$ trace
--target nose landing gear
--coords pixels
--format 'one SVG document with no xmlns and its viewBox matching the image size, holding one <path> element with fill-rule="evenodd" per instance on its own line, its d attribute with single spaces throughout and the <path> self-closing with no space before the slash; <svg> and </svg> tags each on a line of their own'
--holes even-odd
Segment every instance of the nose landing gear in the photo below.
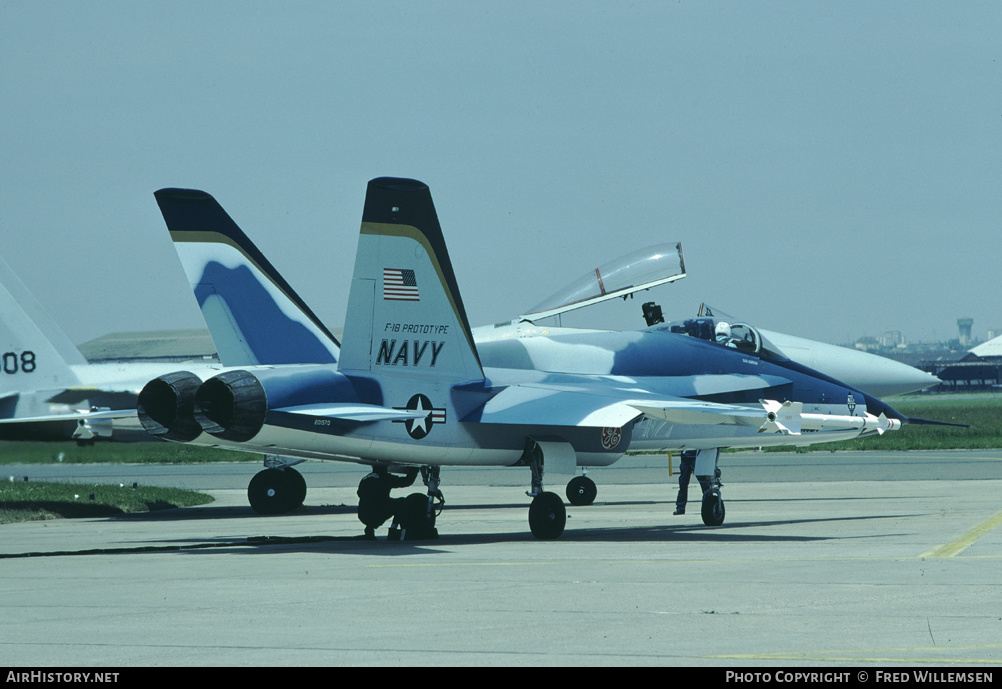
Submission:
<svg viewBox="0 0 1002 689">
<path fill-rule="evenodd" d="M 708 526 L 719 526 L 723 524 L 725 516 L 725 510 L 724 503 L 720 495 L 719 488 L 714 487 L 705 493 L 702 500 L 701 513 L 703 523 Z"/>
<path fill-rule="evenodd" d="M 566 488 L 566 495 L 568 500 L 572 505 L 579 506 L 591 505 L 594 501 L 597 495 L 597 488 L 595 482 L 586 476 L 577 476 L 569 481 Z"/>
</svg>

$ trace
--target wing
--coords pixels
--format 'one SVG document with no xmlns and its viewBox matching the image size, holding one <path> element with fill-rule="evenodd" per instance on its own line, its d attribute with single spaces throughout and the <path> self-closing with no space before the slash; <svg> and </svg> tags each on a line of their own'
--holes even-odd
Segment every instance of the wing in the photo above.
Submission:
<svg viewBox="0 0 1002 689">
<path fill-rule="evenodd" d="M 532 383 L 509 386 L 496 395 L 476 413 L 462 420 L 471 422 L 532 425 L 556 425 L 586 427 L 621 427 L 645 417 L 680 425 L 724 425 L 757 427 L 759 433 L 799 435 L 804 431 L 856 430 L 862 433 L 879 433 L 900 428 L 901 421 L 867 413 L 860 416 L 804 413 L 802 403 L 761 398 L 757 404 L 727 404 L 683 397 L 646 395 L 641 390 L 631 389 L 618 382 L 604 385 L 597 383 L 590 385 Z M 777 380 L 767 376 L 721 376 L 725 378 L 745 379 L 732 384 L 733 391 L 755 389 L 756 382 L 766 396 Z M 719 389 L 725 381 L 717 381 Z"/>
<path fill-rule="evenodd" d="M 628 378 L 605 376 L 549 376 L 545 379 L 509 386 L 494 396 L 479 410 L 463 421 L 533 425 L 558 425 L 596 427 L 620 427 L 643 416 L 685 424 L 711 424 L 762 425 L 767 419 L 767 412 L 762 408 L 709 402 L 687 398 L 696 395 L 706 396 L 737 392 L 758 391 L 765 396 L 768 390 L 787 385 L 790 381 L 782 377 L 724 374 L 718 375 L 664 377 L 657 379 L 657 392 L 651 393 L 651 381 L 638 382 Z"/>
<path fill-rule="evenodd" d="M 537 426 L 606 427 L 622 427 L 641 416 L 642 412 L 616 398 L 587 392 L 533 385 L 514 385 L 506 388 L 490 399 L 484 406 L 461 421 L 474 423 Z"/>
</svg>

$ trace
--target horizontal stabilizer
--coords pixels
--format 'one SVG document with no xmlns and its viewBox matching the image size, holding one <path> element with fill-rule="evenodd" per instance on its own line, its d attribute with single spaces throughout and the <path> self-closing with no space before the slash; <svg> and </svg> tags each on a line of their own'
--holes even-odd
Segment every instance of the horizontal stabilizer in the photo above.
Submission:
<svg viewBox="0 0 1002 689">
<path fill-rule="evenodd" d="M 419 410 L 397 409 L 365 404 L 333 404 L 312 404 L 279 408 L 272 411 L 360 422 L 369 422 L 385 420 L 398 421 L 428 417 L 430 410 Z"/>
<path fill-rule="evenodd" d="M 86 411 L 80 411 L 29 417 L 13 417 L 0 419 L 0 424 L 33 423 L 87 419 L 91 420 L 102 419 L 116 419 L 137 418 L 137 411 L 133 409 L 120 409 L 118 410 Z"/>
<path fill-rule="evenodd" d="M 123 381 L 120 385 L 118 381 L 112 380 L 99 386 L 73 386 L 57 392 L 44 400 L 48 403 L 54 404 L 77 405 L 88 400 L 93 400 L 100 397 L 117 396 L 130 399 L 134 402 L 136 398 L 142 389 L 142 385 L 137 385 L 132 381 Z"/>
</svg>

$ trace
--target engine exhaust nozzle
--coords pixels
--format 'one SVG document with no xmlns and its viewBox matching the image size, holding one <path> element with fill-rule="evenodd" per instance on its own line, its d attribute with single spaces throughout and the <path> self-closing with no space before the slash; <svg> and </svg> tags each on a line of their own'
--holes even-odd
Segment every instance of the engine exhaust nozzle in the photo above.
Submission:
<svg viewBox="0 0 1002 689">
<path fill-rule="evenodd" d="M 195 395 L 194 417 L 202 430 L 220 439 L 238 442 L 246 442 L 253 438 L 263 427 L 268 407 L 267 395 L 263 386 L 256 376 L 245 370 L 235 370 L 222 373 L 209 379 L 199 387 Z"/>
<path fill-rule="evenodd" d="M 196 375 L 185 370 L 161 376 L 148 382 L 138 396 L 137 409 L 139 419 L 145 429 L 153 436 L 167 440 L 182 442 L 190 442 L 199 436 L 202 430 L 194 416 L 195 394 L 202 382 Z"/>
</svg>

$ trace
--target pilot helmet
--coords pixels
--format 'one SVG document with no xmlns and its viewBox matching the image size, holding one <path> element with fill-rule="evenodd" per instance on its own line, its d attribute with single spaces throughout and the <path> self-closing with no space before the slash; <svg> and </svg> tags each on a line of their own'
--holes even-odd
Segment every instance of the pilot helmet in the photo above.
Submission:
<svg viewBox="0 0 1002 689">
<path fill-rule="evenodd" d="M 718 339 L 731 337 L 731 329 L 728 323 L 724 322 L 718 322 L 715 327 L 715 337 Z"/>
</svg>

